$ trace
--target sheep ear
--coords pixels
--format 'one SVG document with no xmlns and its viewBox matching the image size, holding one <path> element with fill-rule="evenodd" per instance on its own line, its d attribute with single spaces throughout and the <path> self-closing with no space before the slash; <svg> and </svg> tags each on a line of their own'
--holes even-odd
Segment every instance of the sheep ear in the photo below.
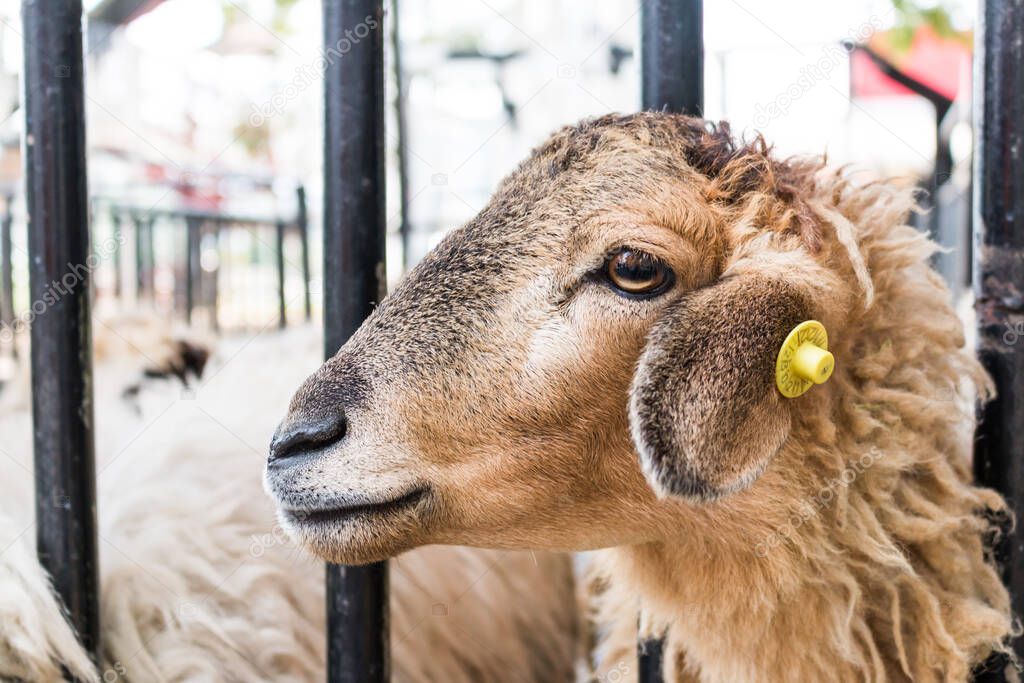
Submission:
<svg viewBox="0 0 1024 683">
<path fill-rule="evenodd" d="M 716 284 L 685 294 L 653 327 L 635 373 L 630 393 L 630 420 L 633 439 L 647 479 L 657 493 L 695 500 L 712 500 L 750 486 L 782 446 L 790 432 L 790 406 L 775 385 L 775 365 L 778 352 L 790 331 L 810 316 L 809 304 L 793 287 L 777 279 L 746 273 L 720 279 Z"/>
</svg>

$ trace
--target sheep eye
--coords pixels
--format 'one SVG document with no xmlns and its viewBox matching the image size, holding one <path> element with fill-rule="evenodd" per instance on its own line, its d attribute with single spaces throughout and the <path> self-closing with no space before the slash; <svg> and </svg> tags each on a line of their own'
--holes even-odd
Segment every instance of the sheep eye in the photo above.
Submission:
<svg viewBox="0 0 1024 683">
<path fill-rule="evenodd" d="M 653 296 L 666 290 L 674 280 L 674 274 L 669 267 L 648 253 L 628 248 L 624 248 L 609 256 L 604 267 L 604 274 L 612 286 L 620 292 L 629 295 Z"/>
</svg>

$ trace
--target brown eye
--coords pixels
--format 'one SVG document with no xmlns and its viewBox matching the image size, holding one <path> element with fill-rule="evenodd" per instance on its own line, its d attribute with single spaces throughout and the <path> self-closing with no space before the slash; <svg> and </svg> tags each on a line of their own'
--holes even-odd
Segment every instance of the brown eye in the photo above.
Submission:
<svg viewBox="0 0 1024 683">
<path fill-rule="evenodd" d="M 660 293 L 669 287 L 674 279 L 674 274 L 666 265 L 648 253 L 628 248 L 619 251 L 610 256 L 604 267 L 606 277 L 613 287 L 623 293 L 630 295 L 652 295 Z"/>
</svg>

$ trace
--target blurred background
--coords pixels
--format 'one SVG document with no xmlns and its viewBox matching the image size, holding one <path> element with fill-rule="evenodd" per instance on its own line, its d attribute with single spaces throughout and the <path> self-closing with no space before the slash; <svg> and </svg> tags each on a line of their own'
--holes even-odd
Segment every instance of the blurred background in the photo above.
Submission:
<svg viewBox="0 0 1024 683">
<path fill-rule="evenodd" d="M 174 322 L 218 331 L 251 331 L 319 316 L 322 105 L 324 60 L 341 56 L 323 53 L 318 0 L 87 0 L 87 131 L 93 243 L 101 262 L 94 274 L 97 313 L 143 306 Z M 781 154 L 827 153 L 832 162 L 905 178 L 931 192 L 921 201 L 937 208 L 917 221 L 954 249 L 937 263 L 956 290 L 968 283 L 971 57 L 975 2 L 911 0 L 726 0 L 705 4 L 706 118 L 729 120 L 737 132 L 762 132 Z M 401 0 L 388 6 L 386 49 L 388 61 L 388 277 L 392 283 L 447 232 L 478 212 L 501 177 L 555 128 L 587 116 L 638 109 L 638 0 Z M 0 0 L 0 251 L 5 265 L 0 290 L 0 313 L 7 324 L 29 307 L 22 176 L 21 35 L 18 0 Z"/>
</svg>

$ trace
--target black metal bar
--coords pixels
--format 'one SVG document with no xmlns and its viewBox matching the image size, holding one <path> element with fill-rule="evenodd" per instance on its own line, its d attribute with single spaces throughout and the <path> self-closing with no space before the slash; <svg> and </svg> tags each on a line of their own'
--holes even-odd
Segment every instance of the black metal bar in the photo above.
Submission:
<svg viewBox="0 0 1024 683">
<path fill-rule="evenodd" d="M 408 152 L 408 136 L 406 92 L 407 88 L 402 62 L 399 0 L 391 0 L 390 14 L 392 47 L 392 64 L 394 72 L 395 86 L 394 104 L 397 142 L 397 153 L 400 215 L 399 232 L 402 248 L 402 263 L 403 271 L 408 270 L 411 265 L 411 247 L 412 237 L 409 213 Z"/>
<path fill-rule="evenodd" d="M 701 116 L 703 112 L 703 100 L 704 60 L 701 0 L 641 0 L 641 66 L 642 108 L 646 110 L 665 110 Z"/>
<path fill-rule="evenodd" d="M 638 683 L 661 683 L 663 679 L 664 641 L 661 637 L 651 639 L 640 639 L 638 646 Z"/>
<path fill-rule="evenodd" d="M 32 305 L 31 352 L 35 466 L 36 533 L 39 556 L 83 645 L 96 657 L 100 647 L 94 445 L 91 386 L 90 274 L 96 263 L 89 246 L 81 0 L 23 0 L 22 11 L 24 32 L 25 140 L 30 289 Z"/>
<path fill-rule="evenodd" d="M 384 200 L 385 160 L 383 37 L 383 0 L 324 0 L 324 47 L 327 52 L 349 48 L 342 59 L 331 60 L 325 72 L 324 231 L 324 307 L 325 357 L 332 357 L 379 302 L 385 287 L 384 277 L 386 221 Z M 390 679 L 388 619 L 388 571 L 386 561 L 365 566 L 327 565 L 328 679 L 332 683 L 380 683 Z"/>
<path fill-rule="evenodd" d="M 209 319 L 212 329 L 216 332 L 220 331 L 219 317 L 220 271 L 221 266 L 224 262 L 220 249 L 221 233 L 223 226 L 222 221 L 217 221 L 211 234 L 218 257 L 215 268 L 206 275 L 204 270 L 204 275 L 209 281 L 207 304 L 209 308 Z"/>
<path fill-rule="evenodd" d="M 145 271 L 144 286 L 147 293 L 151 299 L 155 299 L 155 277 L 156 257 L 154 243 L 154 226 L 155 218 L 151 213 L 145 221 L 145 237 L 144 241 L 145 263 Z"/>
<path fill-rule="evenodd" d="M 704 102 L 703 0 L 641 0 L 641 105 L 644 110 L 679 112 L 702 117 Z M 661 683 L 664 643 L 659 639 L 641 639 L 638 643 L 638 671 L 640 683 Z"/>
<path fill-rule="evenodd" d="M 186 252 L 185 275 L 185 312 L 186 322 L 191 324 L 195 303 L 198 298 L 196 294 L 197 284 L 201 290 L 201 284 L 197 275 L 202 275 L 199 270 L 200 252 L 200 245 L 202 220 L 197 217 L 189 216 L 186 220 Z"/>
<path fill-rule="evenodd" d="M 254 215 L 234 215 L 221 212 L 190 209 L 185 210 L 174 208 L 147 207 L 140 205 L 117 204 L 117 208 L 122 211 L 145 211 L 148 216 L 162 216 L 172 219 L 181 220 L 189 218 L 195 218 L 204 221 L 218 221 L 255 226 L 264 226 L 273 221 L 273 217 Z M 94 200 L 110 201 L 101 197 L 93 197 Z"/>
<path fill-rule="evenodd" d="M 954 168 L 949 134 L 953 127 L 956 112 L 949 109 L 943 112 L 935 111 L 935 151 L 933 173 L 929 180 L 927 202 L 921 201 L 923 207 L 930 206 L 929 226 L 932 239 L 949 250 L 932 255 L 932 265 L 940 273 L 956 298 L 963 290 L 965 285 L 964 275 L 968 268 L 970 237 L 969 233 L 970 213 L 957 210 L 964 207 L 955 199 L 971 188 L 960 188 L 952 179 Z"/>
<path fill-rule="evenodd" d="M 144 228 L 142 219 L 140 215 L 136 213 L 132 213 L 130 217 L 133 226 L 134 246 L 135 280 L 135 298 L 138 303 L 145 288 L 145 279 Z"/>
<path fill-rule="evenodd" d="M 301 262 L 303 282 L 304 310 L 305 319 L 308 323 L 312 318 L 312 307 L 310 285 L 309 234 L 308 217 L 306 194 L 304 186 L 300 185 L 296 190 L 297 200 L 297 212 L 296 223 L 299 231 L 301 247 Z"/>
<path fill-rule="evenodd" d="M 114 279 L 114 293 L 116 298 L 120 299 L 122 292 L 122 266 L 121 247 L 122 219 L 121 215 L 113 208 L 111 212 L 111 217 L 113 232 L 113 257 Z"/>
<path fill-rule="evenodd" d="M 278 307 L 278 327 L 283 330 L 287 325 L 285 282 L 286 277 L 284 251 L 285 224 L 283 220 L 278 220 L 275 225 L 276 265 L 277 285 Z"/>
<path fill-rule="evenodd" d="M 2 261 L 0 261 L 0 323 L 8 327 L 13 334 L 14 319 L 13 288 L 12 226 L 13 222 L 13 195 L 6 195 L 4 202 L 4 213 L 0 221 L 0 252 L 2 252 Z"/>
<path fill-rule="evenodd" d="M 1024 4 L 1017 0 L 985 0 L 980 12 L 975 107 L 976 140 L 975 153 L 974 289 L 976 298 L 979 358 L 996 383 L 997 397 L 983 408 L 975 443 L 974 470 L 979 483 L 1002 492 L 1018 520 L 1024 512 L 1024 395 L 1024 267 L 1024 68 L 1024 41 Z M 1024 613 L 1024 527 L 1019 523 L 1007 533 L 995 552 L 1011 595 L 1014 614 Z M 1024 656 L 1024 643 L 1019 636 L 1012 642 L 1018 657 Z"/>
</svg>

